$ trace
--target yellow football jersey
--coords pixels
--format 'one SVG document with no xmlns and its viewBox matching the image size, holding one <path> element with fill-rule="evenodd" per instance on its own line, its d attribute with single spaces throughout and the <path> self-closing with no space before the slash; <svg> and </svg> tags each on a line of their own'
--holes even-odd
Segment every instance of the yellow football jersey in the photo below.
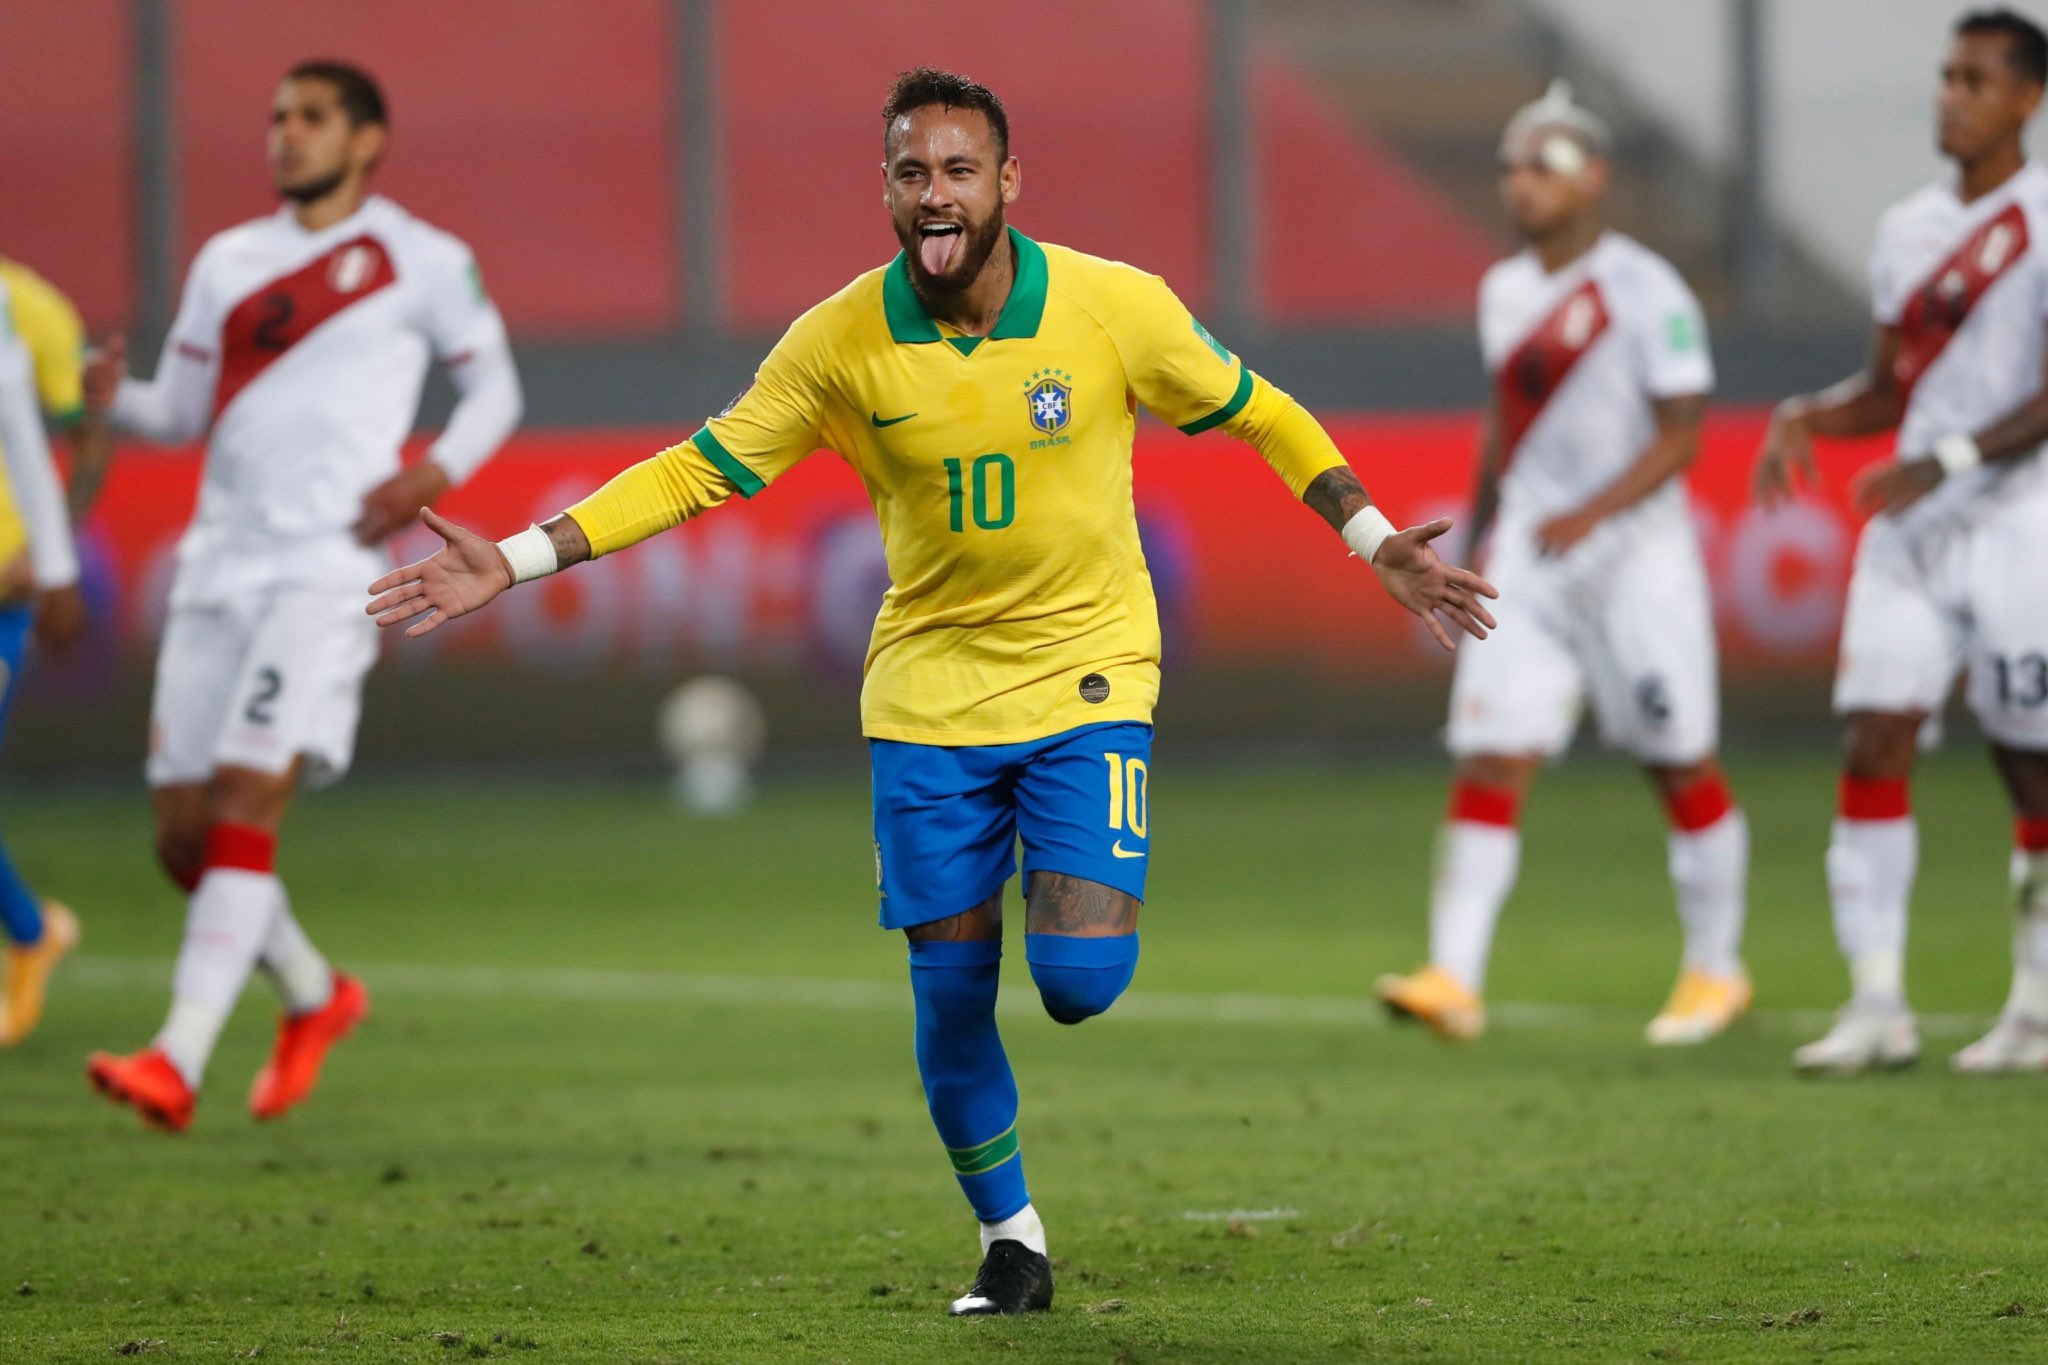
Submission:
<svg viewBox="0 0 2048 1365">
<path fill-rule="evenodd" d="M 86 336 L 81 319 L 67 297 L 31 269 L 13 261 L 0 259 L 0 280 L 4 280 L 10 317 L 0 321 L 22 337 L 32 358 L 39 401 L 47 420 L 60 427 L 74 423 L 83 415 L 82 362 Z M 26 548 L 26 534 L 3 473 L 0 473 L 0 565 L 11 561 Z"/>
<path fill-rule="evenodd" d="M 867 657 L 862 698 L 863 732 L 870 737 L 940 745 L 1001 744 L 1037 739 L 1095 721 L 1149 721 L 1158 695 L 1160 640 L 1154 594 L 1138 537 L 1132 494 L 1132 443 L 1139 404 L 1190 434 L 1220 426 L 1254 441 L 1296 493 L 1343 459 L 1321 428 L 1210 336 L 1158 276 L 1056 246 L 1041 246 L 1012 229 L 1016 276 L 1000 320 L 985 339 L 961 335 L 929 316 L 912 287 L 903 257 L 865 275 L 800 318 L 768 355 L 749 390 L 686 442 L 634 468 L 569 510 L 599 555 L 623 547 L 740 493 L 749 498 L 814 450 L 835 450 L 863 480 L 878 516 L 890 577 Z"/>
</svg>

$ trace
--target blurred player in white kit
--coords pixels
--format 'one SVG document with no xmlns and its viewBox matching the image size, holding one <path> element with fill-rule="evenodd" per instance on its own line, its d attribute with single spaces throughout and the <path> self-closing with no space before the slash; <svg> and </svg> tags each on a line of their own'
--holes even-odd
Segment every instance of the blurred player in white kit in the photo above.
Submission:
<svg viewBox="0 0 2048 1365">
<path fill-rule="evenodd" d="M 275 867 L 278 828 L 297 786 L 335 781 L 351 760 L 364 676 L 376 657 L 375 627 L 360 611 L 361 584 L 389 566 L 381 544 L 442 493 L 474 472 L 516 426 L 522 399 L 503 324 L 463 243 L 365 190 L 390 134 L 383 94 L 365 72 L 338 62 L 303 62 L 284 77 L 273 105 L 267 147 L 280 210 L 216 235 L 197 254 L 153 380 L 126 378 L 119 337 L 87 370 L 87 403 L 133 434 L 166 444 L 208 438 L 204 475 L 194 518 L 180 545 L 154 692 L 147 776 L 154 792 L 159 860 L 190 897 L 169 1017 L 151 1046 L 127 1057 L 96 1052 L 87 1068 L 93 1085 L 159 1128 L 187 1127 L 210 1052 L 254 965 L 263 966 L 285 1006 L 274 1051 L 248 1097 L 257 1118 L 279 1117 L 310 1093 L 328 1049 L 368 1011 L 359 980 L 334 971 L 297 923 Z M 402 469 L 400 455 L 430 362 L 445 365 L 460 395 L 449 425 L 421 463 Z"/>
<path fill-rule="evenodd" d="M 1717 758 L 1718 684 L 1711 600 L 1681 475 L 1694 458 L 1713 373 L 1700 308 L 1670 264 L 1603 223 L 1609 132 L 1560 82 L 1512 119 L 1501 142 L 1503 200 L 1526 249 L 1492 267 L 1480 286 L 1480 340 L 1493 385 L 1482 438 L 1473 545 L 1499 516 L 1485 570 L 1516 610 L 1488 639 L 1466 643 L 1457 660 L 1447 738 L 1457 766 L 1432 895 L 1429 965 L 1413 975 L 1381 977 L 1376 991 L 1395 1017 L 1418 1019 L 1444 1038 L 1472 1039 L 1484 1031 L 1483 981 L 1496 923 L 1519 869 L 1519 806 L 1542 763 L 1566 749 L 1589 697 L 1604 741 L 1627 751 L 1643 764 L 1670 816 L 1669 863 L 1684 940 L 1681 974 L 1668 1003 L 1647 1029 L 1653 1044 L 1695 1044 L 1723 1030 L 1750 1005 L 1751 987 L 1741 959 L 1749 833 Z"/>
<path fill-rule="evenodd" d="M 2048 476 L 2036 451 L 2047 434 L 2048 171 L 2027 161 L 2021 141 L 2048 79 L 2048 40 L 2034 23 L 2006 9 L 1968 14 L 1957 25 L 1942 68 L 1938 112 L 1940 149 L 1957 170 L 1888 210 L 1879 222 L 1870 271 L 1876 340 L 1867 369 L 1822 392 L 1790 398 L 1778 408 L 1758 461 L 1757 491 L 1768 502 L 1790 496 L 1796 473 L 1813 480 L 1810 438 L 1897 431 L 1896 458 L 1865 471 L 1854 488 L 1857 504 L 1873 514 L 1859 541 L 1843 628 L 1833 708 L 1846 719 L 1846 754 L 1826 871 L 1836 934 L 1852 975 L 1852 997 L 1827 1035 L 1793 1054 L 1798 1070 L 1842 1074 L 1915 1062 L 1921 1043 L 1903 988 L 1907 914 L 1918 854 L 1908 786 L 1923 728 L 1941 710 L 1960 672 L 2014 808 L 2014 968 L 2010 998 L 1992 1032 L 1951 1059 L 1959 1072 L 2048 1069 Z"/>
</svg>

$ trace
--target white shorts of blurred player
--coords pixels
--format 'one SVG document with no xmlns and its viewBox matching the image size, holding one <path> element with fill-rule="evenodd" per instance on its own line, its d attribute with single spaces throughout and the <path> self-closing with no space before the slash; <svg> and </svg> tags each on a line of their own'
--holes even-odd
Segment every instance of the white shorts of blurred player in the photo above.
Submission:
<svg viewBox="0 0 2048 1365">
<path fill-rule="evenodd" d="M 1505 523 L 1497 530 L 1486 574 L 1499 589 L 1498 628 L 1484 641 L 1465 640 L 1457 653 L 1447 743 L 1454 758 L 1486 754 L 1555 756 L 1567 749 L 1589 698 L 1603 742 L 1655 766 L 1688 766 L 1714 754 L 1719 736 L 1717 656 L 1709 589 L 1696 538 L 1688 524 L 1649 536 L 1641 528 L 1605 527 L 1559 559 L 1539 557 L 1529 530 Z"/>
<path fill-rule="evenodd" d="M 1861 534 L 1849 589 L 1833 703 L 1836 712 L 1924 713 L 1937 718 L 1961 673 L 1967 671 L 1966 700 L 1992 742 L 2017 749 L 2048 750 L 2048 496 L 2029 493 L 1984 511 L 1976 519 L 1908 533 L 1887 517 L 1874 518 Z"/>
<path fill-rule="evenodd" d="M 301 777 L 311 787 L 338 781 L 350 765 L 360 713 L 362 681 L 378 654 L 377 630 L 359 595 L 281 585 L 237 601 L 173 607 L 158 657 L 146 775 L 151 787 L 203 782 L 218 768 L 231 766 L 282 774 L 300 754 L 307 760 Z"/>
</svg>

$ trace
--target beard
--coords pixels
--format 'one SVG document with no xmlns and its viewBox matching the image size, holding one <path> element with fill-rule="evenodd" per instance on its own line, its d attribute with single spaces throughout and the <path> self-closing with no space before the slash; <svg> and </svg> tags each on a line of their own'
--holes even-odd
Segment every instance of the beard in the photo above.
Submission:
<svg viewBox="0 0 2048 1365">
<path fill-rule="evenodd" d="M 339 189 L 347 178 L 347 168 L 337 168 L 329 174 L 295 184 L 278 186 L 277 191 L 280 197 L 300 205 L 314 203 L 327 197 Z"/>
<path fill-rule="evenodd" d="M 978 224 L 968 221 L 961 221 L 960 242 L 951 265 L 941 274 L 934 274 L 925 268 L 922 255 L 922 238 L 915 223 L 906 228 L 899 220 L 893 225 L 909 265 L 912 281 L 921 292 L 936 295 L 957 294 L 967 289 L 979 275 L 996 248 L 1005 239 L 1006 223 L 1003 206 L 999 203 L 986 219 Z"/>
</svg>

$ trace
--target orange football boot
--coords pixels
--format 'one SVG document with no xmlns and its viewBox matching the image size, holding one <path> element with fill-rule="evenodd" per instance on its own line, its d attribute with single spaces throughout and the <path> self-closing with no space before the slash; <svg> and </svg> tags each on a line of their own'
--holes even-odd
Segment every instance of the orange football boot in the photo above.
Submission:
<svg viewBox="0 0 2048 1365">
<path fill-rule="evenodd" d="M 351 1031 L 369 1012 L 369 996 L 360 979 L 336 972 L 330 1001 L 324 1007 L 299 1016 L 282 1016 L 272 1058 L 254 1079 L 248 1103 L 253 1116 L 266 1120 L 281 1117 L 312 1093 L 328 1050 Z"/>
<path fill-rule="evenodd" d="M 1689 967 L 1684 969 L 1665 1007 L 1646 1027 L 1647 1041 L 1658 1046 L 1691 1045 L 1702 1042 L 1722 1032 L 1747 1011 L 1753 999 L 1753 989 L 1746 971 L 1739 967 L 1733 976 L 1719 976 Z"/>
<path fill-rule="evenodd" d="M 153 1046 L 127 1057 L 97 1051 L 89 1058 L 88 1079 L 99 1092 L 115 1102 L 133 1107 L 148 1126 L 174 1132 L 185 1132 L 192 1119 L 196 1095 L 160 1048 Z"/>
<path fill-rule="evenodd" d="M 1383 975 L 1375 984 L 1375 993 L 1393 1018 L 1419 1020 L 1440 1038 L 1453 1041 L 1470 1041 L 1478 1038 L 1485 1030 L 1485 1010 L 1482 1000 L 1444 969 L 1432 964 L 1407 977 L 1396 974 Z"/>
<path fill-rule="evenodd" d="M 60 961 L 80 940 L 80 927 L 76 916 L 66 907 L 51 900 L 42 903 L 43 934 L 35 945 L 10 944 L 5 955 L 4 1002 L 0 1002 L 0 1046 L 14 1046 L 26 1038 L 40 1021 L 48 979 Z"/>
</svg>

